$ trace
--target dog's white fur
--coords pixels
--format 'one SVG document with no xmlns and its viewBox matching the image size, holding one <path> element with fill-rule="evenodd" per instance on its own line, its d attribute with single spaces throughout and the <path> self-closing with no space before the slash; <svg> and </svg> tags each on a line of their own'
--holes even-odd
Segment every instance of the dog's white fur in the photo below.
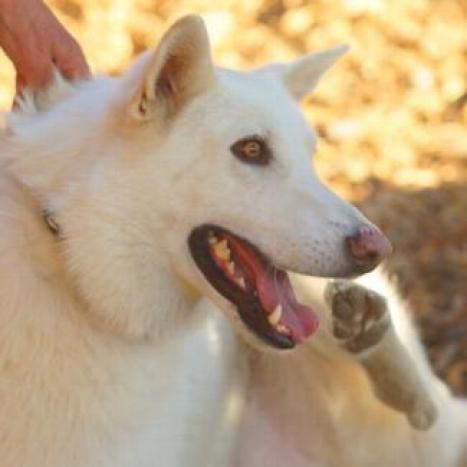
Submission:
<svg viewBox="0 0 467 467">
<path fill-rule="evenodd" d="M 195 306 L 200 294 L 214 300 L 246 339 L 262 347 L 239 323 L 234 308 L 210 288 L 192 261 L 186 244 L 190 230 L 200 224 L 213 221 L 252 240 L 282 267 L 315 276 L 346 276 L 353 270 L 343 250 L 343 238 L 368 221 L 318 182 L 307 162 L 316 144 L 293 100 L 308 92 L 343 50 L 337 49 L 312 55 L 286 66 L 275 66 L 243 74 L 213 68 L 205 29 L 198 17 L 186 17 L 168 31 L 156 51 L 145 55 L 119 79 L 102 78 L 72 86 L 58 77 L 48 92 L 26 95 L 18 111 L 11 114 L 1 142 L 0 225 L 0 364 L 0 451 L 2 465 L 18 467 L 122 467 L 234 465 L 257 467 L 265 465 L 314 466 L 459 466 L 464 406 L 450 397 L 431 374 L 412 328 L 398 302 L 392 307 L 397 333 L 415 360 L 422 383 L 439 407 L 440 419 L 428 433 L 414 432 L 403 416 L 376 400 L 360 363 L 341 349 L 324 329 L 308 343 L 287 356 L 258 353 L 236 338 L 205 301 Z M 262 135 L 270 141 L 275 159 L 269 168 L 253 168 L 236 160 L 228 150 L 233 141 L 248 135 Z M 315 284 L 296 278 L 297 288 L 313 303 L 322 292 L 312 293 Z M 43 211 L 60 227 L 55 237 L 46 226 Z M 326 321 L 328 307 L 318 303 L 316 307 Z"/>
</svg>

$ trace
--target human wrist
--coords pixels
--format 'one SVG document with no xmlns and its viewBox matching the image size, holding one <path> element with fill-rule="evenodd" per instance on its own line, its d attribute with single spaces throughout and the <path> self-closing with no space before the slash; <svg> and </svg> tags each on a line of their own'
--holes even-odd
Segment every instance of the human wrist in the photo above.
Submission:
<svg viewBox="0 0 467 467">
<path fill-rule="evenodd" d="M 15 0 L 0 0 L 0 20 L 4 25 L 8 25 L 15 16 L 18 8 L 18 3 L 22 3 Z"/>
<path fill-rule="evenodd" d="M 18 0 L 0 0 L 0 16 L 5 12 L 10 11 L 16 7 L 18 3 L 21 3 L 21 1 L 18 2 Z"/>
<path fill-rule="evenodd" d="M 0 20 L 3 20 L 5 22 L 9 22 L 6 20 L 14 19 L 19 14 L 24 14 L 24 10 L 29 7 L 33 7 L 38 5 L 42 5 L 45 3 L 41 0 L 0 0 Z"/>
</svg>

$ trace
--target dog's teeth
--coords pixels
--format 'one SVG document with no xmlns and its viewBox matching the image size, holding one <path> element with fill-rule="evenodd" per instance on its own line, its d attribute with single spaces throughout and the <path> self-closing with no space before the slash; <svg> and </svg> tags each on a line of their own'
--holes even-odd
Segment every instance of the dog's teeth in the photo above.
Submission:
<svg viewBox="0 0 467 467">
<path fill-rule="evenodd" d="M 282 334 L 289 336 L 290 336 L 291 333 L 289 328 L 286 326 L 282 324 L 277 324 L 275 327 L 276 330 Z"/>
<path fill-rule="evenodd" d="M 243 289 L 246 289 L 246 286 L 245 279 L 242 277 L 236 279 L 236 283 Z"/>
<path fill-rule="evenodd" d="M 214 246 L 215 252 L 218 258 L 225 261 L 229 261 L 230 259 L 231 253 L 229 247 L 228 249 L 228 244 L 226 239 L 224 239 L 220 241 Z"/>
<path fill-rule="evenodd" d="M 269 314 L 268 319 L 269 323 L 273 326 L 277 326 L 282 316 L 282 307 L 279 303 L 271 314 Z"/>
<path fill-rule="evenodd" d="M 230 275 L 234 275 L 235 269 L 235 265 L 233 261 L 231 261 L 227 263 L 227 269 Z"/>
<path fill-rule="evenodd" d="M 213 245 L 217 244 L 218 240 L 216 236 L 212 233 L 210 233 L 208 237 L 208 243 L 213 246 Z"/>
</svg>

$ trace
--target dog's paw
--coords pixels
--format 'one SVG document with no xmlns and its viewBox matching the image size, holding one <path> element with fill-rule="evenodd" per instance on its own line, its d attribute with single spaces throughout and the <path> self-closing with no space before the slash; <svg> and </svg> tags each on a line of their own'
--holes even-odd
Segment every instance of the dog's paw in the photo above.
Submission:
<svg viewBox="0 0 467 467">
<path fill-rule="evenodd" d="M 353 353 L 358 353 L 377 345 L 390 327 L 391 322 L 385 299 L 378 294 L 354 282 L 345 280 L 337 280 L 329 283 L 325 291 L 325 298 L 332 311 L 332 330 L 334 335 L 347 350 Z"/>
</svg>

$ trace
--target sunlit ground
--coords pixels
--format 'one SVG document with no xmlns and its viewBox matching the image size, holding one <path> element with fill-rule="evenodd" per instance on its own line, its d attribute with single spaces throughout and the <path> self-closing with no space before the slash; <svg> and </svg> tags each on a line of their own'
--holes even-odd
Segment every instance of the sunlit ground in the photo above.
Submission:
<svg viewBox="0 0 467 467">
<path fill-rule="evenodd" d="M 217 61 L 224 66 L 246 69 L 272 61 L 289 60 L 303 53 L 344 43 L 351 44 L 351 52 L 326 78 L 303 107 L 321 137 L 316 162 L 321 175 L 340 193 L 361 205 L 371 218 L 385 229 L 397 248 L 389 268 L 397 273 L 402 289 L 413 306 L 436 370 L 457 390 L 467 394 L 467 185 L 467 2 L 460 0 L 315 0 L 306 2 L 299 0 L 184 0 L 53 0 L 48 3 L 81 43 L 94 71 L 119 73 L 138 52 L 154 45 L 167 25 L 183 13 L 194 12 L 202 14 L 208 25 Z M 0 108 L 7 108 L 12 97 L 13 72 L 3 56 L 0 60 Z"/>
</svg>

